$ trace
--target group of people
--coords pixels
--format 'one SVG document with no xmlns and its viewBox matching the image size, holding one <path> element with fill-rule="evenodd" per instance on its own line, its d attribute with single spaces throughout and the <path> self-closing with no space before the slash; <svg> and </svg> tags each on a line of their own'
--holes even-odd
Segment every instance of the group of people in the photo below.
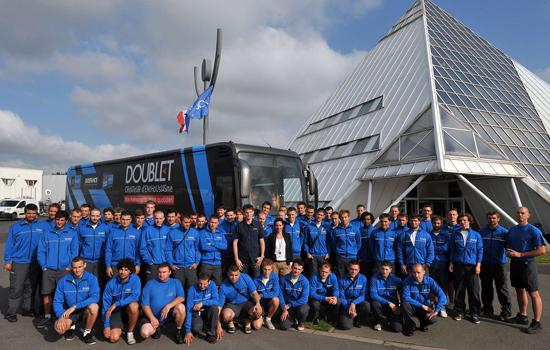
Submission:
<svg viewBox="0 0 550 350">
<path fill-rule="evenodd" d="M 352 220 L 349 210 L 318 209 L 300 202 L 296 207 L 282 208 L 271 217 L 271 203 L 265 202 L 257 212 L 251 204 L 235 210 L 219 206 L 209 218 L 202 214 L 182 215 L 175 210 L 161 211 L 150 201 L 134 213 L 120 209 L 98 209 L 86 204 L 67 213 L 54 204 L 48 207 L 49 219 L 37 221 L 37 208 L 33 203 L 25 206 L 25 218 L 10 227 L 4 255 L 4 270 L 10 272 L 10 289 L 5 320 L 17 322 L 17 314 L 41 316 L 35 324 L 40 329 L 53 324 L 55 331 L 69 340 L 75 337 L 77 323 L 82 322 L 84 343 L 93 344 L 97 341 L 92 331 L 98 317 L 102 318 L 104 338 L 116 343 L 125 332 L 127 344 L 136 344 L 135 331 L 144 339 L 161 337 L 163 325 L 170 321 L 176 322 L 175 342 L 190 345 L 199 335 L 211 343 L 219 342 L 225 331 L 231 335 L 240 326 L 246 335 L 263 327 L 275 330 L 274 319 L 282 331 L 294 327 L 300 331 L 308 319 L 316 325 L 325 320 L 344 330 L 363 326 L 371 315 L 375 331 L 385 328 L 411 336 L 417 329 L 425 331 L 451 308 L 457 321 L 465 317 L 467 292 L 470 320 L 477 324 L 481 315 L 528 326 L 527 334 L 541 331 L 542 300 L 539 293 L 535 257 L 544 254 L 546 242 L 540 230 L 529 223 L 529 211 L 525 206 L 517 209 L 518 224 L 508 229 L 500 226 L 498 212 L 487 213 L 487 225 L 478 232 L 472 229 L 473 217 L 450 210 L 446 220 L 432 213 L 431 205 L 424 206 L 420 216 L 403 214 L 396 205 L 377 219 L 361 205 L 357 205 L 357 217 Z M 511 285 L 516 289 L 519 312 L 513 319 L 504 266 L 509 259 Z M 493 307 L 494 287 L 501 306 L 501 313 L 495 317 Z M 534 317 L 530 325 L 527 316 L 528 297 L 532 300 Z"/>
</svg>

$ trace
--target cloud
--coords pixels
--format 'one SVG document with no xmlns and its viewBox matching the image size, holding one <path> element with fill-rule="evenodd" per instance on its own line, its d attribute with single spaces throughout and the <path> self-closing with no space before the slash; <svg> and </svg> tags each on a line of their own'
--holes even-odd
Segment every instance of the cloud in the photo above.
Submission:
<svg viewBox="0 0 550 350">
<path fill-rule="evenodd" d="M 103 144 L 91 147 L 76 141 L 68 141 L 59 136 L 42 134 L 37 128 L 31 125 L 26 125 L 20 116 L 11 111 L 5 110 L 0 110 L 0 125 L 5 125 L 0 130 L 0 148 L 2 152 L 0 156 L 0 163 L 13 166 L 23 166 L 32 165 L 50 169 L 61 170 L 67 169 L 68 165 L 86 162 L 106 160 L 143 153 L 143 151 L 133 146 L 126 144 Z"/>
</svg>

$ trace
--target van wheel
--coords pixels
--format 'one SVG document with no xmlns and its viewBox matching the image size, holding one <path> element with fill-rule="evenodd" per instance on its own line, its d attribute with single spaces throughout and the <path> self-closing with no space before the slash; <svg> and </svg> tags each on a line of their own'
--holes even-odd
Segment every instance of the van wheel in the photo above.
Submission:
<svg viewBox="0 0 550 350">
<path fill-rule="evenodd" d="M 18 218 L 17 212 L 16 214 L 15 212 L 11 214 L 13 215 L 11 216 L 12 220 L 17 220 Z"/>
</svg>

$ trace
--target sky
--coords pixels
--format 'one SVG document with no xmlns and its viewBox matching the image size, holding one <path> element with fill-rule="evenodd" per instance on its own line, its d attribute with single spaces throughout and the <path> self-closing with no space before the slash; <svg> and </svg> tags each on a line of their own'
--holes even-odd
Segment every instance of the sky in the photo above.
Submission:
<svg viewBox="0 0 550 350">
<path fill-rule="evenodd" d="M 85 1 L 61 0 L 0 0 L 0 166 L 41 168 L 47 171 L 62 171 L 72 164 L 105 160 L 194 145 L 202 143 L 202 121 L 192 121 L 189 134 L 178 134 L 177 113 L 189 107 L 194 99 L 193 66 L 200 66 L 203 58 L 214 59 L 216 28 L 223 28 L 223 47 L 219 74 L 211 105 L 208 142 L 230 141 L 284 148 L 297 131 L 375 44 L 412 4 L 414 0 L 283 0 L 185 1 L 107 0 Z M 550 82 L 550 2 L 543 0 L 434 0 L 435 3 L 517 61 Z"/>
</svg>

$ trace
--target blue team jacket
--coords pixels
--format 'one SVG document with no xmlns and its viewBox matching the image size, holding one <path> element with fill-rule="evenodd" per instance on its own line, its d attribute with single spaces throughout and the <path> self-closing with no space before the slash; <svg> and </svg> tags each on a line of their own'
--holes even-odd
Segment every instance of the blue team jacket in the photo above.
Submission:
<svg viewBox="0 0 550 350">
<path fill-rule="evenodd" d="M 254 279 L 255 286 L 257 291 L 260 295 L 262 299 L 270 299 L 276 297 L 280 297 L 280 283 L 279 278 L 277 274 L 272 272 L 265 286 L 262 281 L 263 276 L 261 275 Z"/>
<path fill-rule="evenodd" d="M 235 221 L 230 222 L 226 220 L 218 226 L 218 229 L 224 233 L 225 238 L 227 242 L 227 248 L 222 251 L 222 259 L 234 259 L 233 249 L 233 245 L 234 235 L 238 223 Z"/>
<path fill-rule="evenodd" d="M 169 227 L 163 225 L 159 227 L 155 224 L 147 227 L 142 231 L 140 241 L 140 252 L 142 261 L 143 261 L 149 265 L 157 264 L 157 265 L 167 261 L 165 256 L 166 244 L 166 238 L 170 229 Z"/>
<path fill-rule="evenodd" d="M 397 232 L 390 230 L 385 231 L 380 228 L 378 228 L 372 232 L 372 240 L 374 260 L 376 262 L 381 262 L 385 261 L 394 262 L 395 260 L 395 252 L 397 240 Z"/>
<path fill-rule="evenodd" d="M 287 222 L 284 228 L 285 233 L 289 234 L 292 240 L 293 256 L 300 256 L 302 252 L 304 243 L 304 236 L 301 232 L 301 223 L 296 220 L 293 225 Z"/>
<path fill-rule="evenodd" d="M 105 251 L 105 258 L 106 266 L 109 267 L 117 264 L 121 259 L 126 258 L 133 259 L 136 266 L 141 266 L 141 260 L 139 252 L 140 232 L 138 229 L 131 225 L 127 229 L 123 229 L 122 226 L 111 230 L 108 236 Z"/>
<path fill-rule="evenodd" d="M 306 254 L 310 254 L 315 257 L 323 257 L 330 253 L 330 248 L 328 231 L 326 226 L 322 224 L 318 227 L 315 222 L 314 224 L 309 224 L 304 227 L 304 232 L 305 240 L 304 249 Z"/>
<path fill-rule="evenodd" d="M 17 263 L 22 264 L 28 264 L 37 260 L 37 247 L 43 235 L 45 225 L 37 220 L 35 219 L 33 222 L 29 223 L 24 220 L 19 221 L 11 226 L 8 232 L 7 240 L 5 245 L 4 260 L 5 264 Z"/>
<path fill-rule="evenodd" d="M 203 263 L 211 265 L 221 265 L 221 251 L 227 248 L 227 242 L 224 233 L 218 230 L 213 232 L 208 228 L 199 231 L 200 243 L 201 259 Z"/>
<path fill-rule="evenodd" d="M 199 232 L 193 228 L 183 232 L 183 227 L 180 226 L 179 228 L 171 229 L 167 236 L 166 249 L 165 255 L 169 265 L 174 266 L 188 268 L 195 264 L 199 265 L 201 257 Z"/>
<path fill-rule="evenodd" d="M 414 245 L 412 244 L 411 235 L 414 231 L 409 228 L 404 234 L 397 244 L 397 257 L 400 265 L 404 265 L 411 266 L 417 263 L 431 265 L 434 259 L 434 246 L 430 235 L 426 231 L 420 230 L 417 232 Z"/>
<path fill-rule="evenodd" d="M 398 277 L 392 274 L 390 274 L 385 280 L 380 273 L 373 276 L 370 282 L 370 296 L 372 300 L 385 304 L 389 302 L 399 305 L 398 291 L 400 294 L 402 287 L 402 280 Z"/>
<path fill-rule="evenodd" d="M 480 234 L 470 228 L 467 236 L 466 245 L 464 245 L 463 237 L 460 231 L 461 230 L 452 232 L 451 240 L 450 259 L 453 264 L 457 264 L 474 265 L 482 262 L 483 256 L 483 243 Z"/>
<path fill-rule="evenodd" d="M 219 290 L 219 298 L 218 305 L 223 307 L 224 303 L 239 304 L 244 303 L 250 299 L 254 291 L 256 291 L 256 287 L 254 282 L 250 276 L 245 273 L 241 273 L 236 283 L 232 284 L 229 279 L 226 278 L 221 284 Z"/>
<path fill-rule="evenodd" d="M 318 273 L 311 277 L 310 282 L 310 298 L 316 300 L 320 301 L 324 301 L 326 297 L 337 297 L 339 300 L 339 287 L 338 280 L 335 274 L 332 271 L 327 278 L 323 284 L 323 282 Z"/>
<path fill-rule="evenodd" d="M 451 235 L 448 233 L 442 230 L 436 235 L 433 230 L 430 234 L 432 238 L 432 241 L 434 245 L 434 257 L 433 264 L 445 264 L 449 262 L 450 247 L 450 243 Z"/>
<path fill-rule="evenodd" d="M 336 255 L 341 257 L 345 259 L 356 259 L 358 253 L 361 246 L 361 236 L 354 226 L 349 225 L 345 228 L 342 224 L 332 230 L 331 237 L 332 245 L 332 249 Z"/>
<path fill-rule="evenodd" d="M 507 261 L 506 256 L 506 243 L 508 236 L 508 230 L 498 224 L 494 229 L 489 228 L 489 226 L 485 227 L 479 232 L 482 238 L 483 244 L 483 263 L 492 264 L 506 264 Z"/>
<path fill-rule="evenodd" d="M 54 228 L 47 232 L 45 232 L 38 246 L 37 258 L 42 269 L 47 269 L 60 271 L 69 268 L 71 265 L 71 260 L 78 255 L 79 241 L 76 233 L 74 230 L 67 228 L 63 228 L 58 230 Z"/>
<path fill-rule="evenodd" d="M 105 328 L 110 327 L 110 318 L 105 315 L 108 309 L 114 304 L 116 305 L 116 309 L 118 309 L 128 305 L 133 302 L 139 302 L 141 291 L 141 282 L 139 277 L 135 274 L 131 274 L 126 281 L 122 282 L 118 276 L 112 277 L 107 283 L 104 289 L 102 299 L 103 303 L 102 310 L 103 319 Z"/>
<path fill-rule="evenodd" d="M 80 309 L 86 307 L 91 304 L 98 303 L 100 292 L 97 277 L 89 272 L 85 271 L 81 278 L 75 278 L 71 272 L 60 279 L 57 285 L 53 301 L 53 308 L 57 318 L 60 318 L 65 311 L 72 306 L 76 306 L 76 309 Z"/>
<path fill-rule="evenodd" d="M 80 254 L 87 262 L 96 262 L 104 258 L 105 247 L 105 243 L 110 230 L 109 226 L 99 222 L 94 230 L 93 226 L 89 222 L 80 228 L 79 232 Z"/>
<path fill-rule="evenodd" d="M 362 261 L 373 261 L 373 255 L 372 234 L 376 228 L 373 224 L 368 227 L 363 227 L 360 232 L 361 232 L 361 246 L 358 253 L 358 258 Z"/>
<path fill-rule="evenodd" d="M 185 329 L 186 333 L 191 332 L 192 319 L 194 306 L 200 303 L 205 307 L 217 306 L 219 299 L 217 287 L 213 281 L 210 281 L 207 287 L 204 291 L 199 288 L 198 284 L 195 284 L 190 287 L 187 293 L 186 303 L 186 307 L 187 313 L 185 321 Z"/>
<path fill-rule="evenodd" d="M 288 304 L 290 308 L 297 307 L 307 304 L 310 293 L 310 287 L 309 282 L 305 276 L 301 275 L 299 277 L 295 284 L 291 283 L 292 274 L 290 273 L 280 279 L 281 288 L 281 292 L 280 303 L 281 308 Z"/>
<path fill-rule="evenodd" d="M 402 300 L 413 306 L 419 307 L 432 305 L 431 296 L 432 293 L 437 296 L 437 303 L 434 308 L 435 312 L 439 312 L 446 304 L 446 297 L 444 292 L 432 278 L 428 276 L 424 276 L 422 283 L 417 282 L 413 276 L 408 276 L 403 282 L 403 291 Z"/>
<path fill-rule="evenodd" d="M 366 276 L 360 273 L 353 280 L 348 275 L 344 277 L 339 279 L 340 294 L 342 307 L 347 308 L 352 302 L 356 305 L 362 302 L 366 301 L 368 284 Z"/>
</svg>

